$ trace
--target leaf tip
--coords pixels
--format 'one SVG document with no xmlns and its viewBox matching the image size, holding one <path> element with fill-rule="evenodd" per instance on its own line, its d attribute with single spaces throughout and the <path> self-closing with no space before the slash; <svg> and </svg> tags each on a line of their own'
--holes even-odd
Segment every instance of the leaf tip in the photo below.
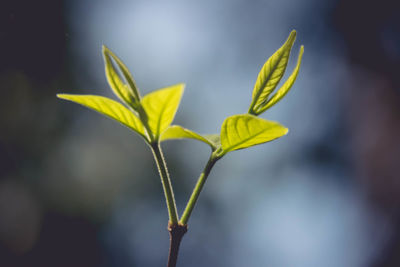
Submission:
<svg viewBox="0 0 400 267">
<path fill-rule="evenodd" d="M 288 42 L 286 43 L 293 44 L 296 38 L 297 33 L 296 30 L 292 30 L 288 38 Z"/>
<path fill-rule="evenodd" d="M 66 94 L 58 93 L 60 94 L 56 94 L 56 97 L 61 99 L 65 99 L 67 95 Z"/>
<path fill-rule="evenodd" d="M 300 58 L 303 54 L 304 52 L 304 45 L 301 45 L 299 55 Z"/>
<path fill-rule="evenodd" d="M 287 135 L 289 131 L 289 129 L 285 127 L 284 128 L 284 135 Z"/>
<path fill-rule="evenodd" d="M 175 85 L 175 88 L 179 90 L 180 94 L 183 95 L 186 85 L 185 83 L 179 83 Z"/>
<path fill-rule="evenodd" d="M 56 95 L 57 97 L 57 98 L 70 101 L 74 101 L 71 99 L 75 98 L 73 97 L 77 95 L 69 94 L 65 94 L 61 93 Z"/>
<path fill-rule="evenodd" d="M 111 58 L 113 57 L 113 53 L 107 46 L 103 44 L 102 47 L 102 51 L 104 58 L 104 59 L 106 62 L 110 62 L 111 64 Z"/>
<path fill-rule="evenodd" d="M 176 85 L 182 88 L 183 91 L 185 89 L 186 85 L 185 83 L 179 83 Z"/>
<path fill-rule="evenodd" d="M 304 51 L 304 47 L 305 46 L 301 45 L 300 50 L 298 56 L 296 69 L 300 68 L 300 66 L 302 59 Z"/>
<path fill-rule="evenodd" d="M 102 50 L 103 54 L 107 53 L 109 50 L 109 48 L 105 45 L 103 43 L 102 48 Z"/>
</svg>

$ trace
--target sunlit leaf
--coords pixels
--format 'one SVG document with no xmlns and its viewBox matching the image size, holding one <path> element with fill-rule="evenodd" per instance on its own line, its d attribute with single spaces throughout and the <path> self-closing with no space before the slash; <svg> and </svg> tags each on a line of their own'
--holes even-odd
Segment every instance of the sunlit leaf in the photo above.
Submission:
<svg viewBox="0 0 400 267">
<path fill-rule="evenodd" d="M 181 139 L 188 138 L 198 140 L 207 144 L 210 145 L 213 150 L 218 146 L 211 140 L 195 132 L 177 125 L 173 125 L 169 127 L 162 133 L 161 140 L 161 141 L 173 139 Z"/>
<path fill-rule="evenodd" d="M 301 46 L 298 58 L 297 64 L 295 68 L 292 73 L 279 90 L 269 99 L 267 103 L 260 111 L 260 113 L 264 112 L 266 110 L 277 103 L 278 102 L 287 94 L 295 82 L 298 75 L 304 50 L 304 46 Z"/>
<path fill-rule="evenodd" d="M 274 91 L 284 74 L 288 63 L 290 52 L 296 37 L 296 32 L 294 29 L 290 34 L 287 40 L 266 62 L 262 68 L 259 74 L 254 87 L 252 95 L 252 101 L 248 113 L 258 115 L 260 110 L 266 103 L 270 94 Z"/>
<path fill-rule="evenodd" d="M 149 126 L 156 140 L 158 139 L 163 131 L 166 130 L 173 120 L 179 105 L 184 89 L 184 84 L 179 84 L 172 86 L 155 91 L 143 97 L 141 102 L 143 107 L 146 112 Z"/>
<path fill-rule="evenodd" d="M 147 140 L 148 140 L 145 136 L 144 129 L 142 124 L 138 118 L 128 109 L 121 104 L 111 99 L 105 97 L 93 95 L 79 95 L 61 94 L 57 94 L 57 97 L 74 102 L 96 111 L 106 116 L 115 120 L 138 133 Z"/>
<path fill-rule="evenodd" d="M 123 62 L 110 50 L 105 46 L 103 46 L 103 54 L 105 62 L 105 71 L 108 82 L 115 95 L 119 98 L 125 103 L 135 109 L 136 109 L 138 105 L 140 100 L 140 96 L 135 82 L 132 76 L 127 68 Z M 119 73 L 116 69 L 112 61 L 113 59 L 125 80 L 125 81 L 122 80 Z"/>
<path fill-rule="evenodd" d="M 227 118 L 223 123 L 221 130 L 221 142 L 224 153 L 235 150 L 241 149 L 271 141 L 284 135 L 288 132 L 288 129 L 276 122 L 265 120 L 249 114 L 245 114 L 241 115 L 235 115 Z"/>
</svg>

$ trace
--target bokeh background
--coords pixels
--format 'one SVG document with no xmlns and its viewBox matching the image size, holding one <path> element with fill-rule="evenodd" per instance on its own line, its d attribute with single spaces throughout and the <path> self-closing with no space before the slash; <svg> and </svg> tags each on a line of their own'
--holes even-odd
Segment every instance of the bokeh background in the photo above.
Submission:
<svg viewBox="0 0 400 267">
<path fill-rule="evenodd" d="M 218 163 L 211 174 L 191 219 L 188 233 L 182 243 L 178 266 L 373 267 L 400 266 L 400 54 L 400 9 L 395 0 L 368 1 L 346 0 L 260 0 L 256 1 L 234 0 L 172 1 L 2 0 L 0 11 L 0 267 L 52 266 L 101 267 L 165 266 L 168 251 L 167 214 L 160 183 L 150 151 L 138 136 L 116 123 L 80 106 L 57 99 L 54 94 L 62 92 L 103 95 L 113 97 L 106 83 L 100 45 L 105 44 L 124 60 L 132 72 L 143 94 L 159 88 L 181 82 L 188 84 L 175 123 L 202 133 L 218 133 L 224 117 L 247 111 L 254 82 L 263 63 L 284 42 L 291 29 L 297 29 L 298 35 L 287 72 L 292 71 L 301 43 L 306 48 L 298 80 L 286 98 L 264 114 L 263 118 L 279 121 L 291 130 L 287 136 L 271 143 L 230 154 Z M 209 148 L 197 141 L 169 141 L 163 145 L 176 193 L 178 207 L 181 212 L 209 154 Z"/>
</svg>

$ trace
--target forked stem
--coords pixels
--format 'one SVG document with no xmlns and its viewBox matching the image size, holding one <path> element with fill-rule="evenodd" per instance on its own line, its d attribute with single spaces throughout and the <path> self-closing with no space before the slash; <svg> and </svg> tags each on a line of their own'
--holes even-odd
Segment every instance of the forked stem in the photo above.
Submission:
<svg viewBox="0 0 400 267">
<path fill-rule="evenodd" d="M 167 205 L 169 216 L 168 230 L 170 235 L 170 244 L 168 262 L 167 267 L 176 267 L 180 244 L 184 235 L 187 231 L 187 223 L 201 192 L 207 178 L 212 168 L 221 156 L 217 156 L 213 153 L 210 157 L 204 169 L 199 178 L 188 202 L 181 218 L 178 224 L 178 218 L 176 205 L 171 182 L 163 154 L 159 143 L 154 143 L 150 145 L 159 171 L 163 187 Z"/>
</svg>

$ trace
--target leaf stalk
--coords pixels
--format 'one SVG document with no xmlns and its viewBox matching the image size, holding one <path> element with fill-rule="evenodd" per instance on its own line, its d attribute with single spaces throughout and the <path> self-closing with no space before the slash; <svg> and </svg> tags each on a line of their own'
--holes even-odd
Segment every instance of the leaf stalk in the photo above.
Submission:
<svg viewBox="0 0 400 267">
<path fill-rule="evenodd" d="M 169 217 L 169 224 L 174 225 L 178 223 L 178 215 L 174 195 L 171 182 L 166 164 L 161 148 L 158 142 L 155 142 L 150 145 L 157 165 L 161 180 L 165 196 Z"/>
<path fill-rule="evenodd" d="M 214 153 L 212 153 L 203 171 L 200 175 L 197 182 L 195 187 L 188 202 L 182 215 L 180 219 L 179 224 L 186 225 L 189 219 L 197 201 L 204 185 L 212 168 L 216 162 L 221 158 Z"/>
</svg>

